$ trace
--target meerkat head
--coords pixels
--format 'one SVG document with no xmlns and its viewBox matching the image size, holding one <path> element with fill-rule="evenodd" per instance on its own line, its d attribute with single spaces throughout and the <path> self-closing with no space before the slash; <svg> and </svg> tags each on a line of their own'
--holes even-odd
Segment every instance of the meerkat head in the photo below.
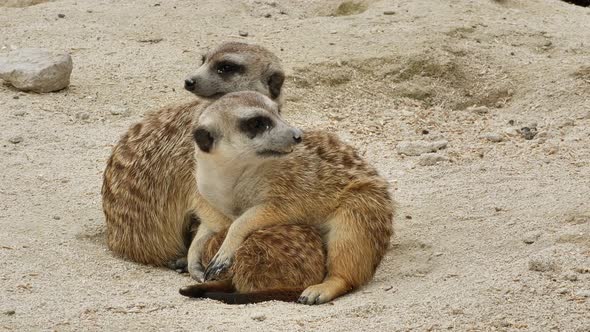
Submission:
<svg viewBox="0 0 590 332">
<path fill-rule="evenodd" d="M 278 104 L 260 93 L 251 91 L 243 91 L 228 94 L 215 101 L 202 112 L 193 131 L 193 136 L 197 146 L 197 158 L 212 158 L 220 162 L 229 162 L 238 164 L 254 162 L 283 156 L 292 152 L 295 146 L 302 141 L 302 131 L 290 125 L 281 118 Z"/>
<path fill-rule="evenodd" d="M 237 42 L 226 42 L 202 56 L 202 64 L 196 71 L 185 80 L 185 89 L 201 97 L 215 99 L 227 93 L 241 91 L 257 91 L 275 100 L 279 100 L 285 77 L 279 58 L 269 51 L 261 46 Z"/>
</svg>

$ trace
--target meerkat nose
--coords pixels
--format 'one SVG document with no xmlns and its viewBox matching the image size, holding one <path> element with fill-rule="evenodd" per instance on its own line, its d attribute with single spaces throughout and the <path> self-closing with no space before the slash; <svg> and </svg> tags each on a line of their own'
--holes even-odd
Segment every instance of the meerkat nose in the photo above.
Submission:
<svg viewBox="0 0 590 332">
<path fill-rule="evenodd" d="M 189 91 L 193 91 L 195 87 L 195 81 L 191 79 L 186 79 L 185 82 L 185 86 L 184 84 L 185 89 Z"/>
<path fill-rule="evenodd" d="M 293 138 L 295 143 L 297 144 L 301 142 L 302 140 L 302 132 L 299 130 L 295 130 L 293 134 Z"/>
</svg>

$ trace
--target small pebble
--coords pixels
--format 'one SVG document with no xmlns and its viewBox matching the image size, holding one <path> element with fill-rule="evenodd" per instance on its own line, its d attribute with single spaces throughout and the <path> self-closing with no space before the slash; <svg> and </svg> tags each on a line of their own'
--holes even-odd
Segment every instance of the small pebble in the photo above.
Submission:
<svg viewBox="0 0 590 332">
<path fill-rule="evenodd" d="M 110 111 L 111 114 L 114 115 L 123 115 L 127 113 L 127 110 L 124 108 L 116 107 L 112 107 Z"/>
<path fill-rule="evenodd" d="M 89 114 L 85 112 L 79 112 L 81 113 L 77 113 L 76 116 L 77 119 L 86 120 L 90 119 L 89 118 Z"/>
<path fill-rule="evenodd" d="M 473 106 L 467 108 L 467 111 L 472 112 L 478 114 L 486 114 L 489 112 L 489 108 L 485 106 Z"/>
<path fill-rule="evenodd" d="M 65 18 L 65 14 L 60 13 L 59 15 L 58 13 L 58 17 L 61 18 Z"/>
<path fill-rule="evenodd" d="M 397 13 L 394 11 L 384 11 L 383 14 L 386 15 L 394 15 Z"/>
<path fill-rule="evenodd" d="M 53 219 L 56 220 L 60 220 L 61 218 L 62 217 L 55 215 L 57 216 L 53 216 Z"/>
<path fill-rule="evenodd" d="M 432 166 L 440 163 L 449 161 L 449 158 L 445 156 L 441 155 L 437 153 L 426 153 L 428 154 L 421 155 L 418 164 L 422 166 Z"/>
<path fill-rule="evenodd" d="M 266 316 L 263 314 L 256 314 L 252 316 L 251 315 L 251 319 L 257 321 L 262 321 L 266 320 Z"/>
<path fill-rule="evenodd" d="M 578 277 L 576 273 L 570 272 L 571 273 L 567 273 L 564 275 L 564 279 L 570 281 L 577 281 L 578 279 Z"/>
<path fill-rule="evenodd" d="M 388 286 L 383 289 L 384 291 L 388 291 L 394 288 L 393 287 L 393 286 Z"/>
<path fill-rule="evenodd" d="M 537 129 L 533 127 L 522 127 L 520 131 L 521 135 L 523 136 L 525 140 L 531 140 L 535 137 L 537 133 Z"/>
<path fill-rule="evenodd" d="M 18 110 L 20 111 L 16 111 L 12 114 L 15 116 L 23 116 L 27 113 L 23 110 Z"/>
<path fill-rule="evenodd" d="M 547 258 L 539 257 L 535 258 L 532 258 L 529 262 L 528 266 L 530 271 L 544 272 L 557 270 L 557 264 L 553 261 Z"/>
<path fill-rule="evenodd" d="M 403 154 L 409 156 L 418 156 L 423 154 L 435 152 L 442 149 L 446 148 L 449 142 L 445 140 L 433 141 L 427 141 L 419 140 L 417 141 L 404 141 L 400 142 L 397 146 L 397 150 L 398 154 Z"/>
<path fill-rule="evenodd" d="M 17 95 L 13 96 L 13 99 L 17 99 L 21 98 Z"/>
<path fill-rule="evenodd" d="M 590 297 L 590 290 L 580 290 L 575 292 L 575 295 L 579 297 L 583 297 L 587 298 Z"/>
<path fill-rule="evenodd" d="M 263 16 L 266 18 L 270 18 L 273 16 L 269 13 L 267 13 Z"/>
<path fill-rule="evenodd" d="M 525 235 L 524 239 L 523 237 L 523 242 L 526 244 L 531 244 L 535 242 L 540 238 L 541 234 L 542 233 L 537 232 L 533 232 Z"/>
<path fill-rule="evenodd" d="M 560 126 L 560 128 L 572 126 L 575 126 L 575 124 L 574 120 L 568 119 L 570 120 L 565 120 Z"/>
<path fill-rule="evenodd" d="M 9 138 L 9 142 L 14 144 L 18 144 L 22 142 L 24 140 L 22 136 L 16 136 Z"/>
<path fill-rule="evenodd" d="M 3 314 L 10 316 L 14 315 L 16 312 L 15 310 L 8 310 L 3 312 L 5 313 Z"/>
<path fill-rule="evenodd" d="M 511 128 L 506 128 L 504 131 L 504 133 L 508 136 L 515 137 L 519 135 L 520 133 L 520 132 L 517 128 L 513 128 L 513 127 Z"/>
<path fill-rule="evenodd" d="M 497 133 L 487 133 L 480 136 L 483 139 L 485 139 L 492 142 L 501 142 L 503 139 L 502 135 L 501 135 Z"/>
<path fill-rule="evenodd" d="M 557 293 L 560 294 L 565 294 L 569 292 L 570 291 L 566 288 L 559 288 L 558 290 L 557 288 Z"/>
<path fill-rule="evenodd" d="M 246 37 L 250 34 L 246 31 L 239 31 L 239 36 Z"/>
<path fill-rule="evenodd" d="M 435 251 L 434 256 L 438 256 L 437 257 L 444 255 L 443 254 L 442 252 L 436 252 Z"/>
</svg>

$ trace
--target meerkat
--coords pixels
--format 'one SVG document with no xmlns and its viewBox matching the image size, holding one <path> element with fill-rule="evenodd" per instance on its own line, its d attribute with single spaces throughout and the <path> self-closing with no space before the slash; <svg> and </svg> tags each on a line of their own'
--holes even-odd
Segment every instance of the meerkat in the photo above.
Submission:
<svg viewBox="0 0 590 332">
<path fill-rule="evenodd" d="M 297 301 L 302 291 L 307 287 L 321 282 L 325 275 L 325 252 L 319 231 L 310 225 L 278 225 L 253 232 L 236 251 L 234 263 L 228 271 L 220 277 L 218 281 L 210 281 L 186 287 L 180 289 L 181 294 L 189 297 L 208 298 L 218 300 L 228 304 L 243 304 L 274 300 L 293 302 Z M 226 229 L 211 237 L 205 246 L 201 259 L 202 264 L 207 265 L 218 250 L 227 233 Z"/>
<path fill-rule="evenodd" d="M 389 184 L 378 172 L 360 157 L 354 148 L 338 139 L 335 135 L 322 131 L 301 131 L 285 122 L 279 115 L 279 106 L 266 96 L 255 92 L 237 92 L 225 95 L 207 107 L 194 123 L 195 157 L 197 161 L 195 173 L 200 197 L 195 207 L 201 223 L 189 250 L 189 265 L 198 265 L 208 238 L 221 229 L 228 227 L 228 232 L 218 252 L 207 266 L 204 277 L 208 281 L 217 279 L 218 275 L 230 267 L 241 244 L 253 232 L 273 225 L 304 224 L 318 226 L 327 250 L 327 275 L 321 283 L 306 287 L 297 302 L 308 304 L 321 304 L 340 296 L 366 283 L 372 278 L 388 247 L 393 231 L 394 202 L 389 192 Z"/>
<path fill-rule="evenodd" d="M 132 126 L 114 147 L 104 172 L 102 190 L 102 203 L 107 226 L 107 242 L 110 249 L 120 256 L 140 263 L 177 268 L 181 267 L 190 241 L 190 229 L 196 222 L 191 212 L 197 189 L 193 174 L 194 166 L 194 146 L 191 131 L 194 114 L 199 112 L 209 102 L 229 92 L 244 90 L 259 91 L 280 103 L 281 91 L 285 76 L 279 58 L 262 46 L 233 42 L 222 44 L 203 56 L 201 66 L 184 83 L 186 89 L 201 98 L 179 105 L 168 107 L 147 115 L 143 121 Z"/>
</svg>

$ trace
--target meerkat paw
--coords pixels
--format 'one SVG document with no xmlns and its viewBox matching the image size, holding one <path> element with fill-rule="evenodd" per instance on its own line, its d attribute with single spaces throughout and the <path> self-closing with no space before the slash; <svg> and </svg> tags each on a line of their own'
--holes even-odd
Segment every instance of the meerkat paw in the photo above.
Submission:
<svg viewBox="0 0 590 332">
<path fill-rule="evenodd" d="M 184 273 L 187 272 L 188 262 L 186 257 L 185 257 L 175 260 L 169 261 L 166 265 L 168 268 L 176 271 L 180 273 Z"/>
<path fill-rule="evenodd" d="M 232 263 L 233 257 L 229 255 L 225 255 L 220 250 L 213 258 L 209 263 L 205 271 L 204 280 L 207 281 L 216 280 L 216 278 L 224 272 L 228 270 Z"/>
<path fill-rule="evenodd" d="M 205 274 L 204 273 L 204 269 L 200 262 L 197 262 L 193 263 L 189 263 L 188 266 L 188 271 L 192 279 L 193 279 L 199 282 L 203 282 Z"/>
<path fill-rule="evenodd" d="M 329 286 L 324 283 L 321 284 L 313 285 L 304 290 L 297 302 L 302 304 L 313 305 L 318 304 L 322 304 L 330 301 L 336 297 L 331 290 Z"/>
</svg>

